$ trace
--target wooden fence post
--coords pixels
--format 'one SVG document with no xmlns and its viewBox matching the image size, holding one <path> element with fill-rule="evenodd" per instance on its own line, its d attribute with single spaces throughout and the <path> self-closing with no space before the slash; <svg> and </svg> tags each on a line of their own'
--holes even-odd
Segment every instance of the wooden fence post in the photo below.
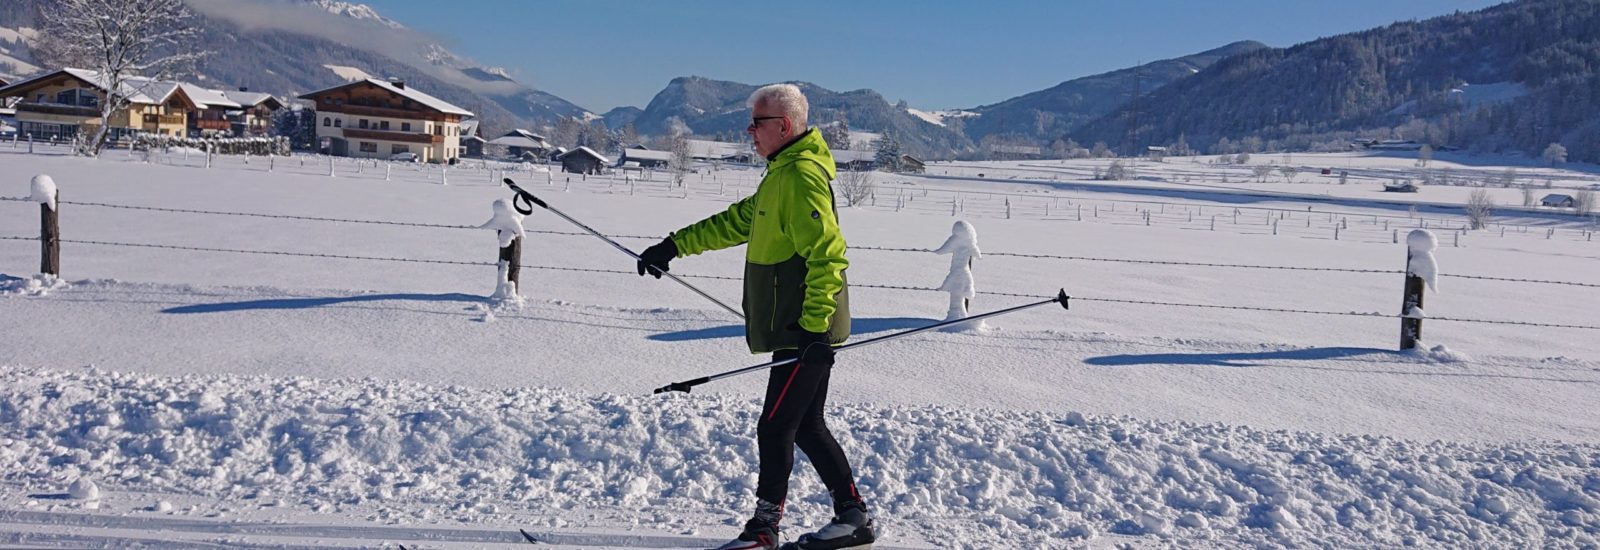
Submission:
<svg viewBox="0 0 1600 550">
<path fill-rule="evenodd" d="M 519 235 L 512 240 L 510 245 L 499 249 L 499 259 L 508 263 L 506 275 L 507 281 L 511 283 L 514 288 L 521 289 L 520 280 L 520 258 L 522 249 L 523 237 Z"/>
<path fill-rule="evenodd" d="M 59 277 L 60 272 L 59 213 L 59 191 L 56 192 L 55 209 L 49 204 L 41 203 L 41 242 L 42 250 L 41 273 Z"/>
<path fill-rule="evenodd" d="M 1405 280 L 1402 310 L 1401 337 L 1400 350 L 1415 349 L 1417 341 L 1422 337 L 1422 318 L 1412 316 L 1413 308 L 1422 309 L 1424 296 L 1423 297 L 1424 283 L 1423 279 L 1410 271 L 1413 252 L 1408 249 L 1407 258 L 1407 272 Z"/>
</svg>

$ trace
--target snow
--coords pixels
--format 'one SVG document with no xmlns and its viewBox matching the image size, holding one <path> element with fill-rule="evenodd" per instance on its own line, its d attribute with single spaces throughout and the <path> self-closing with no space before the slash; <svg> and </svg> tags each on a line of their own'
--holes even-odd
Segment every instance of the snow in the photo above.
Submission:
<svg viewBox="0 0 1600 550">
<path fill-rule="evenodd" d="M 352 3 L 335 0 L 302 0 L 309 4 L 320 8 L 331 14 L 346 17 L 364 22 L 378 24 L 393 29 L 406 29 L 404 25 L 381 15 L 374 9 L 366 4 Z"/>
<path fill-rule="evenodd" d="M 72 482 L 68 490 L 68 494 L 71 498 L 81 500 L 100 500 L 100 489 L 93 481 L 87 478 L 80 477 Z M 103 437 L 109 430 L 102 430 L 96 433 Z"/>
<path fill-rule="evenodd" d="M 353 82 L 363 80 L 376 79 L 372 75 L 360 69 L 353 67 L 323 64 L 323 66 L 348 82 Z"/>
<path fill-rule="evenodd" d="M 923 111 L 908 107 L 907 110 L 908 113 L 929 123 L 940 126 L 944 126 L 943 118 L 937 114 Z"/>
<path fill-rule="evenodd" d="M 38 35 L 35 29 L 27 27 L 12 28 L 0 27 L 0 41 L 13 43 L 30 42 L 36 39 Z"/>
<path fill-rule="evenodd" d="M 32 177 L 30 181 L 30 190 L 31 200 L 46 206 L 51 210 L 57 210 L 57 202 L 58 190 L 53 178 L 45 174 L 40 174 Z"/>
<path fill-rule="evenodd" d="M 966 221 L 957 221 L 953 225 L 950 237 L 939 247 L 932 252 L 939 254 L 951 254 L 950 270 L 939 289 L 950 293 L 950 307 L 945 319 L 947 321 L 964 318 L 970 315 L 967 306 L 968 301 L 976 297 L 976 285 L 973 278 L 972 265 L 973 261 L 982 257 L 977 241 L 976 230 Z M 982 331 L 986 330 L 985 321 L 980 319 L 974 323 L 955 325 L 949 330 L 961 330 Z"/>
<path fill-rule="evenodd" d="M 433 167 L 310 156 L 251 163 L 152 151 L 149 163 L 115 154 L 89 161 L 40 143 L 36 154 L 0 145 L 0 198 L 0 238 L 38 235 L 21 175 L 48 174 L 66 188 L 62 280 L 39 275 L 36 239 L 0 241 L 0 461 L 9 491 L 0 492 L 0 545 L 93 547 L 176 546 L 497 548 L 520 545 L 520 527 L 558 547 L 705 547 L 727 539 L 748 512 L 755 467 L 754 424 L 766 378 L 750 374 L 705 385 L 692 394 L 650 395 L 652 387 L 765 361 L 742 348 L 740 321 L 691 292 L 634 274 L 633 260 L 550 214 L 527 216 L 520 303 L 502 302 L 504 277 L 484 228 L 505 228 L 502 176 L 527 167 L 472 161 L 451 168 L 449 187 Z M 1592 325 L 1600 294 L 1587 287 L 1463 279 L 1427 303 L 1426 345 L 1396 352 L 1394 306 L 1407 247 L 1392 237 L 1420 226 L 1449 231 L 1466 222 L 1455 186 L 1424 186 L 1419 201 L 1398 200 L 1373 188 L 1413 159 L 1294 154 L 1293 163 L 1345 167 L 1370 184 L 1238 182 L 1241 168 L 1177 160 L 1129 165 L 1143 180 L 1115 183 L 1089 181 L 1095 162 L 932 163 L 927 176 L 884 175 L 875 202 L 839 212 L 850 246 L 854 341 L 935 322 L 947 310 L 949 262 L 925 248 L 940 239 L 958 243 L 955 219 L 983 229 L 985 249 L 972 312 L 993 311 L 1068 290 L 1072 309 L 1038 308 L 992 319 L 990 332 L 931 332 L 840 354 L 827 412 L 886 537 L 877 547 L 1585 547 L 1600 544 L 1600 409 L 1592 406 L 1600 365 L 1592 331 L 1444 321 L 1450 317 Z M 635 249 L 750 194 L 759 171 L 721 168 L 674 184 L 603 176 L 539 178 L 525 187 L 553 206 Z M 1458 275 L 1586 281 L 1600 253 L 1571 214 L 1509 208 L 1462 246 L 1426 246 Z M 738 296 L 745 255 L 739 249 L 679 260 L 673 271 L 718 298 Z M 829 519 L 821 481 L 797 464 L 785 533 L 807 532 Z M 1147 305 L 1094 299 L 1389 313 L 1355 317 Z M 1591 185 L 1597 172 L 1581 166 L 1530 171 L 1564 186 Z M 1173 262 L 1382 269 L 1380 273 L 1221 268 Z M 323 255 L 310 257 L 94 245 L 77 240 Z M 100 488 L 97 509 L 61 496 L 80 478 Z M 1506 165 L 1442 155 L 1462 172 L 1500 173 Z M 251 217 L 88 206 L 73 201 L 260 215 Z M 390 223 L 326 222 L 305 216 Z"/>
<path fill-rule="evenodd" d="M 1525 85 L 1515 82 L 1499 82 L 1484 84 L 1470 84 L 1451 90 L 1451 94 L 1457 94 L 1466 105 L 1473 106 L 1506 102 L 1527 94 L 1529 91 Z"/>
<path fill-rule="evenodd" d="M 1437 280 L 1439 272 L 1437 263 L 1434 254 L 1438 247 L 1437 239 L 1433 233 L 1426 230 L 1419 229 L 1410 231 L 1407 236 L 1408 258 L 1407 273 L 1423 279 L 1429 289 L 1437 292 L 1438 288 Z"/>
<path fill-rule="evenodd" d="M 524 216 L 513 209 L 510 199 L 501 198 L 494 201 L 492 205 L 492 218 L 478 227 L 497 231 L 499 246 L 503 248 L 511 245 L 513 240 L 524 233 L 523 223 Z"/>
<path fill-rule="evenodd" d="M 0 52 L 0 65 L 7 65 L 14 71 L 17 76 L 22 76 L 32 74 L 42 70 L 39 66 L 27 62 L 3 52 Z"/>
</svg>

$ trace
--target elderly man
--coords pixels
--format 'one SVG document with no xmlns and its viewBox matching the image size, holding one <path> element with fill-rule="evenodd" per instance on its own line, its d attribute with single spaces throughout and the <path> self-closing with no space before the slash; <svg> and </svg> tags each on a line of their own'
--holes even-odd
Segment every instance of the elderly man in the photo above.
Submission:
<svg viewBox="0 0 1600 550">
<path fill-rule="evenodd" d="M 747 344 L 753 353 L 773 353 L 774 360 L 797 358 L 796 364 L 771 369 L 757 429 L 760 465 L 755 512 L 738 537 L 720 549 L 775 549 L 796 446 L 803 450 L 832 494 L 835 516 L 828 525 L 784 547 L 805 550 L 849 548 L 874 542 L 875 532 L 863 500 L 857 492 L 849 462 L 824 421 L 823 415 L 835 346 L 849 336 L 850 324 L 846 286 L 846 244 L 838 226 L 830 182 L 836 174 L 835 162 L 820 132 L 807 126 L 808 102 L 797 86 L 779 83 L 758 89 L 749 98 L 753 118 L 747 128 L 757 152 L 768 159 L 768 170 L 754 194 L 719 213 L 681 229 L 642 252 L 637 271 L 660 277 L 670 260 L 747 243 L 744 294 Z"/>
</svg>

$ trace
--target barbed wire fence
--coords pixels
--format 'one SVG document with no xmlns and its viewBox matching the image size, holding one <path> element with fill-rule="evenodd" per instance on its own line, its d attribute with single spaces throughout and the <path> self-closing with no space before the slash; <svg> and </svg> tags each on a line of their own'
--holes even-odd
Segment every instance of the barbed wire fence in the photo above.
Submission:
<svg viewBox="0 0 1600 550">
<path fill-rule="evenodd" d="M 496 267 L 496 262 L 430 259 L 174 245 L 167 244 L 75 239 L 59 239 L 61 243 L 82 245 L 213 253 L 309 258 L 354 261 L 387 262 L 479 267 Z M 1237 269 L 1394 275 L 1404 274 L 1404 270 L 1244 264 L 1120 258 L 1011 252 L 986 252 L 988 256 L 1051 261 L 1076 261 Z M 182 214 L 248 217 L 324 223 L 364 224 L 425 229 L 482 230 L 479 226 L 471 225 L 360 219 L 143 206 L 81 201 L 60 201 L 64 205 Z M 1071 298 L 1076 301 L 1156 307 L 1221 310 L 1298 315 L 1336 316 L 1389 319 L 1404 319 L 1404 315 L 1367 311 L 1327 311 L 1259 306 L 1197 303 L 1119 298 L 1075 293 Z M 1600 331 L 1597 325 L 1550 323 L 1515 320 L 1442 317 L 1429 316 L 1429 321 Z M 1522 284 L 1545 284 L 1600 288 L 1600 284 L 1575 281 L 1562 281 L 1466 274 L 1439 274 L 1444 277 Z M 636 271 L 518 263 L 519 267 L 538 270 L 636 276 Z M 944 293 L 940 288 L 854 282 L 851 287 L 914 292 Z M 851 249 L 880 252 L 927 254 L 929 249 L 863 245 Z M 1053 296 L 995 291 L 977 291 L 981 295 L 1047 300 Z M 682 278 L 742 282 L 742 277 L 679 273 Z M 587 233 L 543 230 L 526 230 L 531 234 L 583 236 Z M 609 238 L 655 240 L 658 236 L 615 234 Z M 0 236 L 2 241 L 38 241 L 39 237 L 19 236 Z M 33 202 L 29 197 L 0 197 L 0 201 Z"/>
</svg>

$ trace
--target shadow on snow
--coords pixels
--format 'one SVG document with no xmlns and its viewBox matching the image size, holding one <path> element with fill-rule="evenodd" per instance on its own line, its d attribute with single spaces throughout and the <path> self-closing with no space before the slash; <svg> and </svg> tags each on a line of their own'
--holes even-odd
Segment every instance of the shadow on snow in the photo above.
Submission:
<svg viewBox="0 0 1600 550">
<path fill-rule="evenodd" d="M 165 309 L 161 313 L 180 314 L 209 313 L 256 310 L 276 310 L 307 309 L 340 304 L 385 301 L 461 302 L 472 303 L 487 303 L 487 297 L 460 293 L 430 294 L 401 293 L 403 294 L 379 294 L 344 297 L 304 298 L 289 298 L 220 303 L 187 305 Z"/>
<path fill-rule="evenodd" d="M 851 323 L 853 336 L 893 330 L 905 330 L 922 327 L 939 322 L 935 319 L 903 317 L 888 317 L 884 318 L 852 318 Z M 721 326 L 690 330 L 662 333 L 649 336 L 650 340 L 671 342 L 743 337 L 745 333 L 744 325 L 726 325 Z"/>
</svg>

